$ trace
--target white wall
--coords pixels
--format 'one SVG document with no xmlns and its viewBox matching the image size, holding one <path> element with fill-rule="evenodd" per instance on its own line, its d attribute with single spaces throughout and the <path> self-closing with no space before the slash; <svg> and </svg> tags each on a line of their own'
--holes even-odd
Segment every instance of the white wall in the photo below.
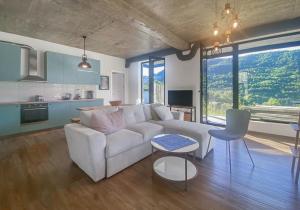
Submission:
<svg viewBox="0 0 300 210">
<path fill-rule="evenodd" d="M 81 49 L 67 46 L 46 41 L 31 38 L 3 32 L 0 32 L 0 40 L 4 41 L 8 41 L 16 43 L 28 45 L 41 52 L 50 51 L 61 53 L 78 56 L 82 56 L 83 50 Z M 105 75 L 110 76 L 110 80 L 111 82 L 112 72 L 119 72 L 124 73 L 127 81 L 127 75 L 125 69 L 125 59 L 111 56 L 99 53 L 87 51 L 87 57 L 100 60 L 101 75 Z M 103 98 L 105 104 L 108 104 L 111 98 L 111 90 L 112 84 L 110 84 L 110 90 L 98 90 L 97 86 L 92 88 L 96 90 L 96 98 Z M 127 85 L 125 88 L 125 103 L 127 103 Z M 52 84 L 47 84 L 50 85 Z M 19 85 L 14 85 L 17 86 Z"/>
<path fill-rule="evenodd" d="M 192 89 L 194 94 L 193 99 L 194 106 L 196 106 L 197 112 L 197 122 L 201 121 L 200 120 L 200 94 L 198 91 L 200 88 L 200 54 L 199 49 L 197 53 L 191 60 L 185 61 L 180 61 L 175 54 L 171 55 L 165 57 L 166 71 L 166 104 L 168 104 L 167 98 L 168 90 L 181 89 Z M 129 103 L 135 104 L 141 101 L 141 67 L 140 62 L 131 63 L 131 66 L 127 69 L 128 73 L 128 99 Z M 295 137 L 295 133 L 288 124 L 273 123 L 252 121 L 250 124 L 249 129 L 251 131 L 268 133 L 278 135 L 288 136 Z"/>
<path fill-rule="evenodd" d="M 199 49 L 197 53 L 191 60 L 186 61 L 182 61 L 178 59 L 176 55 L 170 55 L 165 57 L 165 73 L 166 77 L 165 81 L 166 89 L 165 95 L 166 99 L 166 104 L 168 104 L 168 90 L 193 90 L 193 103 L 197 110 L 198 114 L 200 110 L 200 95 L 198 91 L 200 88 L 200 54 Z M 135 62 L 130 64 L 130 67 L 127 69 L 128 73 L 128 102 L 134 104 L 135 104 L 141 101 L 141 62 Z M 199 121 L 201 117 L 197 116 L 197 121 Z"/>
</svg>

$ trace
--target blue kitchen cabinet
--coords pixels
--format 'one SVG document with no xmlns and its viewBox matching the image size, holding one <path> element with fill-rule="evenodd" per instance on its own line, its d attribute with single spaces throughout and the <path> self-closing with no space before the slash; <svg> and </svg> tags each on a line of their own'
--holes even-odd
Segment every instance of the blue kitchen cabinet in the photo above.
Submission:
<svg viewBox="0 0 300 210">
<path fill-rule="evenodd" d="M 77 81 L 77 72 L 79 68 L 78 65 L 81 61 L 80 57 L 68 55 L 63 55 L 64 59 L 63 70 L 63 83 L 66 84 L 78 84 Z"/>
<path fill-rule="evenodd" d="M 59 127 L 64 125 L 70 122 L 71 116 L 70 107 L 69 102 L 54 102 L 48 104 L 49 114 L 49 126 L 52 127 Z"/>
<path fill-rule="evenodd" d="M 92 59 L 88 59 L 88 63 L 89 61 L 92 67 L 89 69 L 80 69 L 79 67 L 77 74 L 77 83 L 80 84 L 92 84 L 99 85 L 100 83 L 100 62 L 96 60 Z"/>
<path fill-rule="evenodd" d="M 71 112 L 70 114 L 71 118 L 79 117 L 80 115 L 80 110 L 79 112 L 78 108 L 83 107 L 83 103 L 85 102 L 81 101 L 73 101 L 71 102 L 70 103 L 70 112 Z"/>
<path fill-rule="evenodd" d="M 96 85 L 100 84 L 100 61 L 93 59 L 88 59 L 92 66 L 92 69 L 81 69 L 77 66 L 81 61 L 81 57 L 52 52 L 46 52 L 45 58 L 47 77 L 48 83 L 65 84 L 79 84 Z"/>
<path fill-rule="evenodd" d="M 17 133 L 20 131 L 20 105 L 10 104 L 6 104 L 8 105 L 0 105 L 0 136 L 8 135 L 12 134 Z"/>
<path fill-rule="evenodd" d="M 51 52 L 46 52 L 45 57 L 45 66 L 47 74 L 47 81 L 50 83 L 59 84 L 63 84 L 64 82 L 63 76 L 64 76 L 63 72 L 64 68 L 63 69 L 64 61 L 64 55 L 59 53 Z"/>
<path fill-rule="evenodd" d="M 19 46 L 12 44 L 0 42 L 0 81 L 17 81 L 21 79 L 20 65 L 21 55 L 21 50 L 20 46 Z"/>
</svg>

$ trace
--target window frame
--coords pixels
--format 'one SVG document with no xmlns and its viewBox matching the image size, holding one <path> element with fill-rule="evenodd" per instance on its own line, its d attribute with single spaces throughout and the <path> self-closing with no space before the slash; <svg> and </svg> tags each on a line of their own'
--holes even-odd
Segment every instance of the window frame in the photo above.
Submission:
<svg viewBox="0 0 300 210">
<path fill-rule="evenodd" d="M 259 52 L 269 50 L 286 48 L 293 47 L 300 47 L 300 41 L 295 41 L 275 44 L 271 44 L 260 46 L 252 47 L 245 49 L 239 50 L 239 46 L 243 44 L 250 43 L 255 43 L 259 41 L 273 39 L 271 38 L 266 38 L 264 39 L 259 39 L 237 43 L 229 45 L 224 46 L 227 47 L 232 47 L 232 51 L 230 52 L 221 53 L 216 55 L 209 55 L 206 53 L 212 49 L 210 48 L 204 49 L 203 47 L 200 52 L 200 122 L 202 123 L 225 127 L 221 124 L 204 121 L 204 105 L 206 105 L 207 106 L 207 97 L 205 104 L 204 103 L 204 98 L 206 93 L 204 93 L 204 89 L 207 90 L 207 65 L 204 65 L 207 63 L 206 59 L 215 58 L 227 56 L 233 56 L 232 63 L 233 67 L 232 69 L 233 79 L 232 83 L 233 91 L 233 109 L 239 109 L 239 55 L 246 53 Z M 261 122 L 271 122 L 278 123 L 278 121 L 266 120 L 258 120 Z M 206 80 L 206 87 L 204 88 L 203 85 L 205 78 Z M 206 74 L 206 78 L 202 76 Z M 206 117 L 207 115 L 207 108 L 206 108 Z M 280 123 L 285 123 L 284 121 Z"/>
<path fill-rule="evenodd" d="M 164 66 L 163 64 L 164 70 L 164 99 L 163 103 L 165 106 L 166 100 L 166 73 L 165 62 L 165 58 L 161 57 L 154 57 L 150 56 L 148 60 L 143 62 L 141 62 L 140 73 L 141 71 L 141 103 L 143 103 L 144 96 L 143 91 L 144 93 L 143 84 L 143 64 L 147 64 L 148 62 L 149 68 L 149 84 L 150 86 L 150 81 L 153 81 L 154 83 L 154 77 L 151 80 L 150 75 L 152 75 L 154 76 L 154 72 L 153 72 L 153 74 L 150 74 L 150 62 L 153 62 L 163 60 L 164 62 Z M 151 91 L 149 86 L 149 104 L 154 103 L 154 100 L 151 100 L 151 96 L 150 95 L 152 94 L 154 99 L 153 90 Z M 154 71 L 154 69 L 154 68 L 151 70 Z"/>
</svg>

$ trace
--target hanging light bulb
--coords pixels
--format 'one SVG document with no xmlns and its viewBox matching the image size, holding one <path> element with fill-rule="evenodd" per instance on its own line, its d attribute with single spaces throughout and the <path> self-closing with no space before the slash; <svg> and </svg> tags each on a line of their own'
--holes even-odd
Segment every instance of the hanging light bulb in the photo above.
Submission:
<svg viewBox="0 0 300 210">
<path fill-rule="evenodd" d="M 231 33 L 230 29 L 229 31 L 228 29 L 225 33 L 226 41 L 226 43 L 230 43 L 231 41 L 230 37 Z"/>
<path fill-rule="evenodd" d="M 215 41 L 212 49 L 211 52 L 212 56 L 213 55 L 221 53 L 222 51 L 220 47 L 220 44 L 217 40 L 216 43 Z"/>
<path fill-rule="evenodd" d="M 78 68 L 79 67 L 83 69 L 87 69 L 91 68 L 91 64 L 87 62 L 89 61 L 88 60 L 87 56 L 85 52 L 85 44 L 86 36 L 82 36 L 84 43 L 84 52 L 82 56 L 82 61 L 78 64 Z"/>
<path fill-rule="evenodd" d="M 213 28 L 213 35 L 216 36 L 219 34 L 219 30 L 217 24 L 218 23 L 214 23 Z"/>
<path fill-rule="evenodd" d="M 229 15 L 231 12 L 231 8 L 230 3 L 226 3 L 225 6 L 225 14 Z"/>
<path fill-rule="evenodd" d="M 235 30 L 237 27 L 238 27 L 239 23 L 238 15 L 235 15 L 232 26 Z"/>
</svg>

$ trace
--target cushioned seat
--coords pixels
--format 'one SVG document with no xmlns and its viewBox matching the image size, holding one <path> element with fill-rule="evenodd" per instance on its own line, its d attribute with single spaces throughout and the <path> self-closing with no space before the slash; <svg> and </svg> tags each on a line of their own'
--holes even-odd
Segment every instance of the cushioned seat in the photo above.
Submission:
<svg viewBox="0 0 300 210">
<path fill-rule="evenodd" d="M 208 133 L 212 136 L 221 140 L 239 140 L 241 138 L 240 135 L 232 134 L 225 130 L 209 130 Z"/>
<path fill-rule="evenodd" d="M 201 139 L 209 137 L 208 132 L 209 129 L 216 128 L 214 127 L 209 125 L 192 122 L 176 120 L 159 121 L 155 121 L 151 120 L 150 122 L 158 124 L 163 126 L 164 128 L 165 126 L 165 132 L 168 133 L 178 133 L 184 135 L 189 136 L 196 139 Z"/>
<path fill-rule="evenodd" d="M 163 126 L 156 124 L 148 122 L 141 122 L 143 123 L 139 123 L 132 125 L 130 125 L 126 128 L 128 129 L 139 133 L 143 135 L 144 139 L 144 141 L 148 141 L 149 140 L 156 135 L 160 134 L 162 133 L 164 129 Z"/>
<path fill-rule="evenodd" d="M 142 134 L 131 131 L 126 129 L 123 129 L 109 135 L 107 135 L 106 158 L 107 157 L 111 157 L 119 154 L 130 149 L 134 148 L 134 147 L 144 143 L 143 136 Z"/>
</svg>

